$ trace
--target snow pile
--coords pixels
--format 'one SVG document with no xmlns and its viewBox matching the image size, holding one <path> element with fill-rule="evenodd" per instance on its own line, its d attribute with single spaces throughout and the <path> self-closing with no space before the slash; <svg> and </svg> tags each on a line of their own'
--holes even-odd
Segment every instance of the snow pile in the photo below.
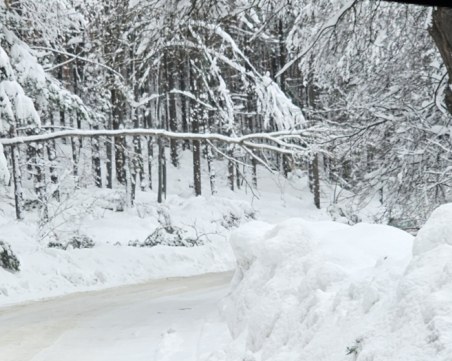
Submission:
<svg viewBox="0 0 452 361">
<path fill-rule="evenodd" d="M 274 361 L 311 360 L 367 360 L 410 360 L 449 360 L 452 353 L 452 224 L 452 205 L 446 205 L 437 210 L 414 241 L 414 257 L 412 253 L 413 241 L 409 234 L 389 226 L 362 224 L 349 226 L 332 222 L 310 222 L 299 219 L 292 219 L 274 226 L 266 223 L 256 222 L 245 225 L 233 234 L 232 243 L 238 266 L 232 285 L 232 291 L 223 304 L 223 312 L 235 341 L 227 349 L 212 356 L 211 360 L 270 360 Z"/>
</svg>

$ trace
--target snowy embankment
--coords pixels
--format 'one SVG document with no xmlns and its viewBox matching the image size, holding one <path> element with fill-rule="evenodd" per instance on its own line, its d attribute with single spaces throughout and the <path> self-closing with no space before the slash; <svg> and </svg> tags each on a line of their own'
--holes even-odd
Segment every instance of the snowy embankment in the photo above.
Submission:
<svg viewBox="0 0 452 361">
<path fill-rule="evenodd" d="M 247 224 L 232 235 L 232 242 L 238 265 L 232 284 L 232 291 L 223 304 L 223 312 L 235 341 L 225 350 L 214 355 L 210 360 L 234 360 L 311 361 L 330 360 L 393 361 L 450 360 L 452 347 L 452 204 L 437 209 L 415 239 L 403 231 L 387 226 L 363 224 L 349 226 L 331 222 L 310 222 L 294 218 L 275 226 L 259 222 Z"/>
<path fill-rule="evenodd" d="M 7 206 L 0 217 L 0 240 L 8 243 L 20 262 L 20 272 L 13 272 L 0 268 L 0 306 L 28 300 L 52 297 L 74 292 L 84 291 L 142 282 L 152 279 L 187 276 L 232 270 L 235 265 L 234 257 L 228 241 L 228 235 L 233 228 L 253 217 L 253 211 L 248 203 L 219 197 L 210 197 L 184 198 L 172 195 L 163 206 L 145 199 L 143 194 L 135 209 L 116 212 L 103 208 L 101 204 L 81 192 L 69 205 L 66 213 L 61 213 L 40 231 L 33 220 L 20 222 L 13 220 L 13 216 L 6 213 L 12 211 Z M 202 244 L 194 247 L 178 247 L 163 245 L 139 247 L 142 242 L 157 229 L 162 229 L 162 224 L 169 225 L 180 232 L 183 238 L 196 240 Z M 74 248 L 70 246 L 65 249 L 57 247 L 49 247 L 49 243 L 63 244 L 75 234 L 81 234 L 90 238 L 94 243 L 91 248 Z M 99 201 L 107 202 L 108 192 L 101 193 Z M 135 247 L 129 243 L 139 243 Z M 45 235 L 38 239 L 40 233 Z"/>
</svg>

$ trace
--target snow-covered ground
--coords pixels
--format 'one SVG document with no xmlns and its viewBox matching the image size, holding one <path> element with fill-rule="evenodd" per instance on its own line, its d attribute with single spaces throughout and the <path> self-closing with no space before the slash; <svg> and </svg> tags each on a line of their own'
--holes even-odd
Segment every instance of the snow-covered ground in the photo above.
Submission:
<svg viewBox="0 0 452 361">
<path fill-rule="evenodd" d="M 21 263 L 20 273 L 0 269 L 0 356 L 0 360 L 41 361 L 81 359 L 81 344 L 88 342 L 91 360 L 140 360 L 279 361 L 303 360 L 310 361 L 395 361 L 449 361 L 452 352 L 452 205 L 446 205 L 437 210 L 416 237 L 393 227 L 362 222 L 352 226 L 346 224 L 344 204 L 335 205 L 333 213 L 327 211 L 334 191 L 323 184 L 322 210 L 315 209 L 304 175 L 296 174 L 288 180 L 262 172 L 257 193 L 245 185 L 234 192 L 227 189 L 225 169 L 216 164 L 219 195 L 210 196 L 206 185 L 202 197 L 193 197 L 190 187 L 191 172 L 188 158 L 179 170 L 168 168 L 169 194 L 163 205 L 155 203 L 155 192 L 139 192 L 134 209 L 114 210 L 122 207 L 123 192 L 82 187 L 58 204 L 50 204 L 50 223 L 40 228 L 35 212 L 29 211 L 24 222 L 16 222 L 10 196 L 3 194 L 0 209 L 0 240 L 8 242 Z M 140 285 L 24 305 L 8 306 L 15 303 L 166 278 L 235 270 L 229 294 L 224 276 L 214 277 L 213 289 L 181 295 L 178 288 L 189 278 L 172 287 L 171 283 L 147 289 Z M 195 239 L 204 244 L 194 247 L 135 247 L 130 244 L 143 242 L 151 233 L 165 225 L 175 227 L 188 239 Z M 81 249 L 49 247 L 49 242 L 65 244 L 73 235 L 85 235 L 94 241 L 94 247 Z M 371 205 L 360 217 L 369 221 L 378 210 Z M 224 322 L 218 317 L 216 303 L 224 296 L 220 309 Z M 209 183 L 204 173 L 204 185 Z"/>
<path fill-rule="evenodd" d="M 25 221 L 19 222 L 15 220 L 12 195 L 0 192 L 0 241 L 8 242 L 21 263 L 21 272 L 12 273 L 0 268 L 0 306 L 29 300 L 52 297 L 74 292 L 100 289 L 165 277 L 184 276 L 233 270 L 235 266 L 235 259 L 229 243 L 229 234 L 238 226 L 254 219 L 277 222 L 290 217 L 301 216 L 311 219 L 330 219 L 326 211 L 319 211 L 313 206 L 312 196 L 309 192 L 306 177 L 295 176 L 288 180 L 260 169 L 259 189 L 252 191 L 245 182 L 240 190 L 233 192 L 228 189 L 225 162 L 216 163 L 218 195 L 210 195 L 208 175 L 203 173 L 203 197 L 193 197 L 191 160 L 188 153 L 183 155 L 179 170 L 168 165 L 168 197 L 161 205 L 157 204 L 155 191 L 138 192 L 134 208 L 115 211 L 124 207 L 124 191 L 120 189 L 112 190 L 92 188 L 81 183 L 81 188 L 74 192 L 69 177 L 67 188 L 62 185 L 62 199 L 60 203 L 53 201 L 49 204 L 50 223 L 40 227 L 36 209 L 27 212 Z M 198 239 L 205 244 L 198 247 L 172 247 L 161 245 L 154 247 L 131 247 L 129 243 L 142 242 L 158 228 L 168 223 L 180 229 L 186 238 Z M 65 245 L 74 235 L 87 236 L 95 242 L 94 247 L 81 249 L 48 247 L 49 243 Z M 329 203 L 329 191 L 324 193 L 324 203 Z M 81 180 L 85 175 L 81 166 Z"/>
</svg>

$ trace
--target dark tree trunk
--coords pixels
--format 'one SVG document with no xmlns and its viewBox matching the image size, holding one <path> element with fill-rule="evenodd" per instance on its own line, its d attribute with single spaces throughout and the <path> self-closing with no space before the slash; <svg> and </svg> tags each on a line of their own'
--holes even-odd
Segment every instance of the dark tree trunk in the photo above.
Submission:
<svg viewBox="0 0 452 361">
<path fill-rule="evenodd" d="M 35 192 L 38 198 L 41 208 L 40 222 L 43 224 L 47 222 L 49 218 L 48 207 L 48 200 L 46 188 L 46 181 L 44 163 L 44 144 L 40 143 L 36 145 L 35 170 L 35 182 L 34 184 Z"/>
<path fill-rule="evenodd" d="M 231 148 L 228 152 L 228 156 L 231 158 L 228 161 L 228 182 L 231 190 L 234 191 L 234 163 L 231 159 L 233 158 L 233 151 Z"/>
<path fill-rule="evenodd" d="M 445 92 L 445 103 L 449 113 L 452 115 L 452 92 L 451 88 L 452 84 L 452 8 L 438 8 L 433 11 L 432 18 L 432 24 L 429 30 L 440 53 L 448 73 L 448 85 Z"/>
<path fill-rule="evenodd" d="M 92 164 L 93 168 L 95 185 L 100 188 L 102 187 L 101 161 L 100 156 L 100 151 L 99 140 L 97 137 L 93 137 L 95 138 L 92 138 Z M 98 126 L 94 126 L 93 129 L 96 129 L 95 130 L 99 128 Z"/>
<path fill-rule="evenodd" d="M 237 161 L 235 165 L 236 171 L 236 183 L 237 189 L 240 189 L 241 187 L 241 182 L 240 171 L 239 164 Z"/>
<path fill-rule="evenodd" d="M 308 167 L 309 185 L 310 190 L 313 194 L 314 199 L 314 203 L 317 208 L 320 209 L 320 177 L 319 158 L 318 154 L 315 154 L 313 158 L 310 162 Z"/>
<path fill-rule="evenodd" d="M 119 183 L 125 184 L 124 151 L 124 137 L 114 137 L 115 159 L 115 163 L 116 177 Z M 123 108 L 121 98 L 121 96 L 117 90 L 113 89 L 111 92 L 112 116 L 112 129 L 116 130 L 121 128 L 124 124 L 123 123 L 123 115 L 122 117 Z"/>
<path fill-rule="evenodd" d="M 58 201 L 60 201 L 60 192 L 58 188 L 58 184 L 59 182 L 57 169 L 56 164 L 57 155 L 56 152 L 56 140 L 52 140 L 46 143 L 47 150 L 47 154 L 50 165 L 49 169 L 50 177 L 51 184 L 56 188 L 51 195 Z M 52 127 L 54 124 L 54 120 L 53 115 L 51 112 L 49 116 Z"/>
<path fill-rule="evenodd" d="M 168 84 L 167 95 L 168 99 L 167 104 L 168 109 L 167 114 L 169 118 L 168 122 L 169 124 L 169 129 L 174 132 L 177 132 L 177 114 L 176 107 L 177 109 L 176 98 L 176 94 L 170 92 L 175 89 L 175 76 L 174 61 L 170 61 L 166 60 L 166 75 Z M 178 154 L 177 140 L 171 138 L 170 143 L 170 150 L 171 162 L 174 167 L 178 167 L 179 163 Z"/>
<path fill-rule="evenodd" d="M 19 163 L 19 146 L 12 146 L 11 149 L 13 181 L 16 217 L 19 221 L 23 219 L 23 203 L 22 182 L 22 178 Z"/>
<path fill-rule="evenodd" d="M 164 188 L 163 184 L 164 180 L 164 174 L 163 176 L 164 168 L 164 149 L 163 142 L 161 138 L 158 138 L 157 142 L 158 146 L 158 191 L 157 189 L 158 197 L 158 203 L 162 203 L 163 199 Z"/>
<path fill-rule="evenodd" d="M 253 186 L 257 189 L 258 182 L 257 177 L 257 162 L 255 158 L 253 158 L 251 159 L 252 165 L 252 176 Z"/>
<path fill-rule="evenodd" d="M 188 120 L 187 101 L 185 96 L 184 95 L 181 99 L 181 108 L 182 132 L 186 133 L 189 131 L 188 128 Z M 181 67 L 182 67 L 182 71 L 180 73 L 180 85 L 181 91 L 185 91 L 187 86 L 188 82 L 187 78 L 189 77 L 185 64 L 185 62 L 182 62 Z M 190 142 L 187 140 L 182 142 L 182 148 L 183 150 L 191 148 L 190 147 Z"/>
<path fill-rule="evenodd" d="M 193 140 L 193 163 L 194 185 L 194 189 L 196 197 L 201 195 L 201 142 L 198 140 Z M 199 133 L 199 124 L 197 119 L 192 119 L 192 133 Z"/>
</svg>

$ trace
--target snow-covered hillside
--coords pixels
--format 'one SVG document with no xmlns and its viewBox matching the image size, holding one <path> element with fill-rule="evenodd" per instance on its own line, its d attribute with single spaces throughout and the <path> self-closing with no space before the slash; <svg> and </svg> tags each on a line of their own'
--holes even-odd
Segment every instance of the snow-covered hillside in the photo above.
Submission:
<svg viewBox="0 0 452 361">
<path fill-rule="evenodd" d="M 260 222 L 248 224 L 233 234 L 232 243 L 238 266 L 232 285 L 232 291 L 223 304 L 223 312 L 235 341 L 225 350 L 214 355 L 211 360 L 332 361 L 358 360 L 362 361 L 427 360 L 447 361 L 452 353 L 452 268 L 452 205 L 448 204 L 437 209 L 415 239 L 403 231 L 386 226 L 365 224 L 351 226 L 329 222 L 310 222 L 300 219 L 293 219 L 274 225 Z"/>
</svg>

